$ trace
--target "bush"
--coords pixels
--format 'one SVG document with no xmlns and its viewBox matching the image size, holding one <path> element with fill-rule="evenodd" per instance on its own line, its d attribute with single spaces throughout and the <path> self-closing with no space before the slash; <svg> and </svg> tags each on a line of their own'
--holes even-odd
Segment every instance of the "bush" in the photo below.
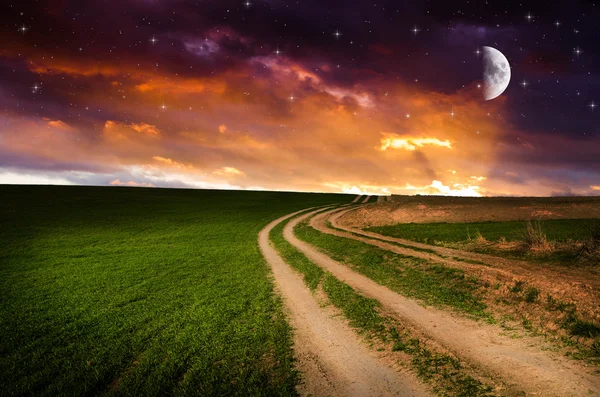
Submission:
<svg viewBox="0 0 600 397">
<path fill-rule="evenodd" d="M 588 238 L 584 240 L 578 255 L 580 260 L 587 262 L 591 262 L 594 264 L 600 264 L 600 224 L 595 224 L 592 228 L 590 234 Z"/>
<path fill-rule="evenodd" d="M 540 293 L 538 289 L 534 287 L 529 287 L 525 295 L 525 301 L 531 303 L 535 302 L 538 298 L 539 294 Z"/>
<path fill-rule="evenodd" d="M 553 251 L 553 245 L 547 239 L 546 235 L 542 229 L 541 222 L 538 220 L 534 221 L 527 221 L 525 229 L 522 234 L 522 245 L 524 250 L 549 251 Z"/>
</svg>

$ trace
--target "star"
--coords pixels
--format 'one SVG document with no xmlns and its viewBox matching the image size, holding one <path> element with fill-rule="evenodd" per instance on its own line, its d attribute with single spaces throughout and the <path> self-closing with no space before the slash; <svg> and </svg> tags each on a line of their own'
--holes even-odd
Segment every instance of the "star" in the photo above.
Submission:
<svg viewBox="0 0 600 397">
<path fill-rule="evenodd" d="M 278 55 L 282 54 L 282 50 L 281 52 L 278 47 L 277 47 L 275 51 L 273 52 L 277 55 L 275 56 L 280 56 Z"/>
<path fill-rule="evenodd" d="M 576 47 L 573 51 L 576 55 L 578 58 L 579 56 L 583 51 L 578 47 Z"/>
<path fill-rule="evenodd" d="M 339 39 L 342 34 L 343 33 L 340 33 L 337 29 L 333 34 L 337 40 L 338 39 Z"/>
<path fill-rule="evenodd" d="M 246 8 L 251 8 L 249 7 L 253 4 L 251 2 L 247 0 L 244 4 Z"/>
<path fill-rule="evenodd" d="M 289 100 L 293 102 L 295 99 L 294 95 L 292 93 L 289 98 Z"/>
<path fill-rule="evenodd" d="M 406 118 L 410 118 L 411 116 L 408 112 L 405 116 Z"/>
<path fill-rule="evenodd" d="M 558 28 L 561 24 L 561 22 L 557 20 L 557 21 L 554 22 L 554 25 Z"/>
<path fill-rule="evenodd" d="M 421 30 L 419 29 L 417 29 L 419 28 L 415 25 L 413 29 L 411 29 L 411 30 L 416 37 L 417 33 Z"/>
<path fill-rule="evenodd" d="M 595 109 L 595 107 L 599 106 L 597 105 L 592 101 L 588 106 L 590 107 L 593 112 Z"/>
<path fill-rule="evenodd" d="M 167 106 L 163 103 L 160 107 L 161 110 L 164 111 L 167 109 Z"/>
<path fill-rule="evenodd" d="M 36 93 L 40 88 L 37 84 L 37 83 L 35 84 L 31 87 L 32 91 L 32 93 Z"/>
<path fill-rule="evenodd" d="M 24 35 L 29 28 L 27 28 L 23 23 L 22 27 L 19 28 L 19 31 L 21 31 L 23 35 Z"/>
<path fill-rule="evenodd" d="M 477 56 L 480 56 L 482 52 L 478 47 L 474 52 Z"/>
<path fill-rule="evenodd" d="M 149 43 L 150 41 L 152 45 L 155 45 L 158 41 L 155 36 L 153 36 L 149 39 Z"/>
<path fill-rule="evenodd" d="M 525 17 L 528 21 L 528 22 L 532 22 L 531 21 L 534 17 L 530 14 L 532 13 L 528 13 Z"/>
<path fill-rule="evenodd" d="M 450 117 L 454 117 L 455 115 L 455 113 L 452 108 L 450 115 L 452 116 Z"/>
<path fill-rule="evenodd" d="M 528 84 L 529 83 L 525 80 L 524 80 L 519 84 L 524 88 L 526 88 Z"/>
</svg>

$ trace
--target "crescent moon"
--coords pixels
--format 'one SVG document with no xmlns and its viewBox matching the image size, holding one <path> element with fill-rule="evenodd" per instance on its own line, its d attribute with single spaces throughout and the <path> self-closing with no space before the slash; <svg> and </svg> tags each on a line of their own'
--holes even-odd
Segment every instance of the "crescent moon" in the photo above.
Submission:
<svg viewBox="0 0 600 397">
<path fill-rule="evenodd" d="M 484 54 L 483 57 L 483 96 L 485 100 L 490 100 L 495 98 L 502 94 L 505 91 L 509 84 L 511 76 L 511 71 L 509 63 L 506 57 L 498 50 L 492 47 L 484 46 L 483 49 Z"/>
</svg>

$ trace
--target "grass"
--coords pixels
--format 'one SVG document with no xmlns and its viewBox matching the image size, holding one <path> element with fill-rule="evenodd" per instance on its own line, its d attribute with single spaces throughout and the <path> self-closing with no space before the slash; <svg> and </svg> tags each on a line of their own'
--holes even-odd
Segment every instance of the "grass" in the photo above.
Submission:
<svg viewBox="0 0 600 397">
<path fill-rule="evenodd" d="M 599 263 L 598 255 L 600 244 L 599 219 L 568 219 L 560 220 L 489 222 L 467 223 L 421 223 L 400 224 L 368 228 L 367 230 L 389 236 L 438 245 L 476 243 L 471 249 L 478 252 L 501 254 L 505 256 L 535 260 L 539 259 L 559 264 L 594 263 Z M 510 248 L 496 247 L 491 243 L 516 243 Z"/>
<path fill-rule="evenodd" d="M 430 263 L 422 259 L 395 254 L 361 242 L 318 232 L 305 222 L 299 224 L 295 230 L 296 235 L 301 239 L 317 247 L 337 261 L 353 265 L 353 269 L 381 284 L 386 286 L 399 293 L 420 299 L 429 304 L 438 305 L 445 305 L 477 317 L 491 319 L 490 315 L 486 311 L 486 306 L 477 295 L 477 290 L 483 285 L 478 280 L 468 276 L 461 270 Z"/>
<path fill-rule="evenodd" d="M 302 274 L 307 285 L 313 292 L 320 285 L 331 303 L 340 310 L 348 320 L 351 326 L 368 337 L 375 337 L 385 344 L 391 343 L 393 351 L 403 351 L 410 355 L 410 363 L 412 367 L 421 378 L 434 384 L 434 388 L 441 395 L 466 396 L 481 397 L 492 396 L 491 392 L 492 388 L 467 374 L 458 360 L 448 354 L 435 352 L 427 348 L 421 340 L 414 338 L 408 330 L 404 330 L 403 336 L 399 334 L 397 326 L 393 320 L 380 314 L 381 308 L 377 300 L 362 296 L 349 286 L 323 270 L 305 257 L 283 238 L 282 232 L 287 222 L 283 222 L 271 231 L 270 238 L 284 260 Z"/>
<path fill-rule="evenodd" d="M 428 243 L 441 242 L 464 242 L 472 238 L 478 233 L 488 241 L 498 241 L 503 237 L 508 241 L 518 241 L 522 239 L 522 233 L 527 227 L 527 222 L 519 221 L 509 221 L 507 222 L 446 223 L 417 223 L 401 224 L 386 226 L 372 227 L 366 230 L 390 236 Z M 596 219 L 572 219 L 568 220 L 544 220 L 539 222 L 545 233 L 548 240 L 563 242 L 571 240 L 583 240 L 587 238 L 593 228 L 600 220 Z"/>
<path fill-rule="evenodd" d="M 352 196 L 282 193 L 120 188 L 0 186 L 0 336 L 0 387 L 3 395 L 218 395 L 294 395 L 298 379 L 293 366 L 290 329 L 281 312 L 281 304 L 274 294 L 267 267 L 257 247 L 257 234 L 264 225 L 278 216 L 309 206 L 350 201 Z"/>
</svg>

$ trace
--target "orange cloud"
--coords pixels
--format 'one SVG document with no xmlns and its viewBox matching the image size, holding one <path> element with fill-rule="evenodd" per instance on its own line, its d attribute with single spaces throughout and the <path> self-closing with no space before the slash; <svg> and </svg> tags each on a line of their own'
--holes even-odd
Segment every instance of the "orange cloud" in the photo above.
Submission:
<svg viewBox="0 0 600 397">
<path fill-rule="evenodd" d="M 190 165 L 186 165 L 175 161 L 170 158 L 166 158 L 159 156 L 154 156 L 151 158 L 156 161 L 167 165 L 172 167 L 179 168 L 192 168 L 194 167 Z"/>
<path fill-rule="evenodd" d="M 54 128 L 61 129 L 67 131 L 75 131 L 75 128 L 60 120 L 50 120 L 46 118 L 44 119 L 48 121 L 48 125 Z"/>
<path fill-rule="evenodd" d="M 116 179 L 112 181 L 111 180 L 110 185 L 116 186 L 120 186 L 141 187 L 157 187 L 151 183 L 138 183 L 134 181 L 124 182 L 122 182 L 118 179 Z"/>
<path fill-rule="evenodd" d="M 407 183 L 405 189 L 408 190 L 417 191 L 421 194 L 432 195 L 463 196 L 479 197 L 482 196 L 479 186 L 475 186 L 469 185 L 465 186 L 460 184 L 456 184 L 452 187 L 446 186 L 441 181 L 435 180 L 429 185 L 417 187 L 411 185 Z"/>
<path fill-rule="evenodd" d="M 151 125 L 144 123 L 141 123 L 137 124 L 130 124 L 130 127 L 137 132 L 140 133 L 152 136 L 156 136 L 160 135 L 160 132 L 156 126 Z"/>
<path fill-rule="evenodd" d="M 226 167 L 219 168 L 212 173 L 216 175 L 230 177 L 245 176 L 245 173 L 233 167 Z"/>
<path fill-rule="evenodd" d="M 130 139 L 134 135 L 145 136 L 155 138 L 160 136 L 160 131 L 156 126 L 144 123 L 138 123 L 126 124 L 115 121 L 107 120 L 104 125 L 103 133 L 104 137 L 110 140 L 125 140 Z"/>
<path fill-rule="evenodd" d="M 427 145 L 442 147 L 452 149 L 451 141 L 447 140 L 443 141 L 436 138 L 403 138 L 396 134 L 388 133 L 382 133 L 383 136 L 380 140 L 380 150 L 384 151 L 388 149 L 404 149 L 412 152 L 418 148 L 421 148 Z"/>
</svg>

